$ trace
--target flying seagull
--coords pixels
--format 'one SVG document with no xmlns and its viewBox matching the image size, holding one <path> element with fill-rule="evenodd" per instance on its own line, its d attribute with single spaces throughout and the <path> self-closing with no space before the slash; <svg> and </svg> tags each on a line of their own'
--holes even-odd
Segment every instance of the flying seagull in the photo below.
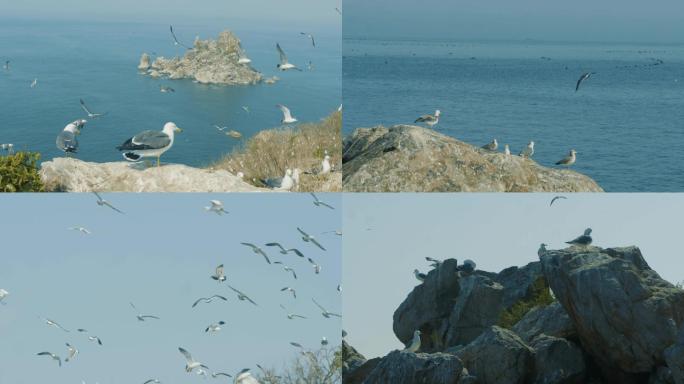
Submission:
<svg viewBox="0 0 684 384">
<path fill-rule="evenodd" d="M 259 247 L 254 244 L 250 243 L 246 243 L 244 242 L 240 244 L 250 247 L 255 254 L 262 255 L 265 259 L 268 264 L 272 264 L 266 253 Z"/>
<path fill-rule="evenodd" d="M 160 318 L 156 316 L 152 315 L 144 315 L 140 314 L 140 313 L 136 307 L 132 302 L 129 302 L 130 306 L 137 312 L 136 316 L 137 320 L 142 322 L 149 318 L 150 319 L 155 319 L 160 320 Z"/>
<path fill-rule="evenodd" d="M 210 369 L 207 366 L 193 359 L 191 355 L 188 351 L 181 347 L 178 348 L 178 349 L 180 353 L 184 356 L 186 360 L 186 364 L 185 368 L 186 372 L 190 373 L 191 372 L 195 369 L 201 367 L 206 369 Z"/>
<path fill-rule="evenodd" d="M 415 123 L 424 123 L 430 127 L 431 128 L 438 124 L 440 115 L 441 115 L 441 111 L 440 110 L 436 110 L 434 115 L 428 115 L 430 114 L 423 115 L 417 118 L 414 122 Z"/>
<path fill-rule="evenodd" d="M 315 274 L 319 274 L 321 270 L 321 266 L 316 263 L 312 258 L 308 258 L 309 263 L 311 264 L 314 269 Z"/>
<path fill-rule="evenodd" d="M 566 242 L 566 243 L 571 245 L 588 246 L 592 243 L 593 240 L 591 236 L 592 229 L 591 228 L 587 228 L 582 235 L 570 241 Z"/>
<path fill-rule="evenodd" d="M 6 60 L 4 65 L 3 68 L 8 71 L 10 70 L 10 60 Z"/>
<path fill-rule="evenodd" d="M 297 348 L 303 349 L 303 347 L 300 343 L 294 342 L 290 342 L 290 346 L 291 345 Z"/>
<path fill-rule="evenodd" d="M 87 121 L 83 119 L 79 119 L 67 124 L 60 134 L 56 137 L 56 147 L 68 155 L 71 153 L 76 153 L 79 146 L 78 142 L 77 137 Z"/>
<path fill-rule="evenodd" d="M 66 357 L 65 362 L 69 362 L 70 361 L 79 353 L 78 349 L 77 349 L 68 343 L 66 343 L 67 348 L 68 352 L 68 356 Z"/>
<path fill-rule="evenodd" d="M 213 323 L 208 326 L 205 330 L 205 333 L 212 332 L 210 333 L 215 333 L 221 330 L 222 328 L 220 327 L 226 324 L 224 321 L 220 321 L 217 323 Z"/>
<path fill-rule="evenodd" d="M 157 384 L 162 383 L 157 379 L 149 379 L 142 384 L 148 384 L 153 383 Z"/>
<path fill-rule="evenodd" d="M 285 249 L 280 243 L 274 242 L 270 242 L 272 243 L 266 243 L 265 246 L 272 247 L 276 247 L 280 248 L 280 253 L 283 254 L 287 254 L 291 252 L 295 253 L 296 255 L 300 257 L 304 257 L 303 253 L 297 249 L 295 248 Z"/>
<path fill-rule="evenodd" d="M 107 113 L 108 112 L 102 113 L 92 113 L 86 105 L 83 99 L 80 99 L 81 108 L 85 111 L 88 117 L 89 118 L 93 118 L 91 119 L 102 117 L 106 115 Z"/>
<path fill-rule="evenodd" d="M 530 158 L 533 156 L 534 152 L 534 141 L 530 141 L 526 147 L 519 153 L 519 156 L 526 158 Z"/>
<path fill-rule="evenodd" d="M 239 374 L 236 376 L 235 380 L 235 384 L 260 384 L 258 380 L 251 375 L 250 370 L 246 368 L 246 369 L 241 370 Z"/>
<path fill-rule="evenodd" d="M 222 202 L 218 200 L 210 200 L 210 202 L 211 206 L 209 206 L 205 207 L 205 210 L 209 212 L 214 212 L 218 215 L 220 216 L 224 213 L 228 213 L 224 208 L 224 206 Z"/>
<path fill-rule="evenodd" d="M 295 298 L 296 300 L 296 290 L 294 288 L 290 287 L 285 287 L 281 289 L 281 292 L 285 292 L 286 291 L 292 293 L 294 299 Z"/>
<path fill-rule="evenodd" d="M 169 86 L 161 85 L 160 86 L 160 92 L 163 93 L 175 93 L 175 89 Z"/>
<path fill-rule="evenodd" d="M 291 320 L 297 318 L 306 319 L 306 317 L 304 316 L 292 313 L 290 313 L 281 303 L 280 307 L 286 312 L 287 318 Z"/>
<path fill-rule="evenodd" d="M 35 88 L 38 84 L 38 79 L 36 78 L 35 77 L 30 86 L 30 88 Z"/>
<path fill-rule="evenodd" d="M 211 374 L 212 378 L 217 378 L 219 376 L 223 376 L 232 378 L 233 376 L 227 373 L 221 372 L 216 372 Z"/>
<path fill-rule="evenodd" d="M 240 301 L 244 301 L 246 300 L 256 306 L 258 304 L 255 302 L 249 297 L 245 294 L 239 290 L 229 285 L 227 286 L 236 293 L 238 298 Z"/>
<path fill-rule="evenodd" d="M 302 228 L 297 227 L 297 230 L 301 233 L 303 242 L 310 242 L 315 245 L 322 250 L 326 251 L 326 249 L 319 243 L 317 241 L 312 235 L 310 235 L 301 229 Z"/>
<path fill-rule="evenodd" d="M 295 280 L 297 277 L 296 273 L 293 268 L 290 267 L 279 261 L 277 261 L 273 263 L 282 265 L 284 270 L 287 272 L 291 272 Z"/>
<path fill-rule="evenodd" d="M 251 63 L 251 59 L 249 59 L 245 53 L 244 49 L 242 47 L 240 42 L 238 40 L 238 64 L 247 64 Z"/>
<path fill-rule="evenodd" d="M 55 321 L 51 320 L 52 319 L 43 318 L 43 319 L 48 326 L 52 326 L 60 329 L 64 331 L 65 332 L 71 332 L 60 325 L 60 324 Z"/>
<path fill-rule="evenodd" d="M 211 276 L 211 278 L 220 282 L 226 281 L 227 278 L 224 272 L 224 266 L 222 263 L 221 265 L 217 266 L 215 270 L 215 274 Z"/>
<path fill-rule="evenodd" d="M 572 149 L 571 149 L 568 155 L 554 164 L 558 165 L 562 165 L 568 167 L 572 165 L 576 162 L 576 154 L 577 154 L 576 150 Z"/>
<path fill-rule="evenodd" d="M 322 316 L 326 318 L 331 318 L 331 316 L 340 317 L 340 318 L 343 317 L 339 314 L 336 314 L 328 311 L 323 307 L 314 299 L 312 297 L 312 300 L 315 304 L 322 312 Z"/>
<path fill-rule="evenodd" d="M 498 147 L 498 143 L 496 138 L 494 138 L 491 142 L 481 147 L 484 149 L 490 151 L 496 151 Z"/>
<path fill-rule="evenodd" d="M 2 303 L 4 304 L 3 300 L 9 295 L 9 292 L 4 289 L 0 289 L 0 303 Z"/>
<path fill-rule="evenodd" d="M 332 209 L 334 209 L 334 207 L 320 200 L 314 193 L 310 193 L 313 198 L 314 199 L 313 204 L 318 207 L 323 206 Z"/>
<path fill-rule="evenodd" d="M 58 362 L 58 363 L 61 368 L 62 363 L 61 358 L 57 355 L 53 353 L 49 352 L 41 352 L 36 355 L 41 356 L 47 356 L 51 357 L 54 360 Z"/>
<path fill-rule="evenodd" d="M 99 337 L 95 336 L 88 336 L 89 341 L 94 341 L 98 343 L 99 345 L 103 345 L 101 339 Z"/>
<path fill-rule="evenodd" d="M 191 48 L 181 43 L 180 43 L 175 34 L 173 28 L 173 26 L 170 26 L 170 32 L 173 38 L 175 47 L 176 46 L 180 46 L 183 47 L 187 49 L 191 49 Z"/>
<path fill-rule="evenodd" d="M 558 196 L 553 197 L 551 201 L 549 206 L 552 206 L 556 200 L 563 199 L 567 199 L 567 197 L 565 196 L 560 195 Z"/>
<path fill-rule="evenodd" d="M 116 148 L 123 152 L 123 156 L 126 160 L 133 161 L 137 161 L 144 157 L 157 157 L 157 166 L 160 166 L 160 156 L 172 147 L 174 142 L 174 136 L 176 132 L 183 132 L 174 122 L 169 122 L 164 125 L 162 131 L 152 131 L 150 130 L 142 132 L 127 140 L 121 145 Z"/>
<path fill-rule="evenodd" d="M 214 299 L 220 299 L 224 301 L 228 301 L 226 300 L 228 299 L 223 296 L 219 295 L 212 295 L 211 297 L 205 298 L 200 298 L 193 303 L 192 308 L 194 308 L 201 302 L 207 303 L 211 303 Z"/>
<path fill-rule="evenodd" d="M 418 351 L 421 345 L 421 341 L 420 337 L 421 333 L 419 330 L 415 330 L 414 333 L 413 338 L 410 344 L 404 351 L 407 352 L 414 353 Z"/>
<path fill-rule="evenodd" d="M 581 75 L 576 84 L 576 92 L 578 91 L 582 82 L 588 79 L 589 79 L 592 74 L 595 74 L 595 72 L 586 72 Z"/>
<path fill-rule="evenodd" d="M 419 280 L 420 282 L 424 282 L 427 275 L 424 273 L 419 272 L 419 270 L 418 269 L 414 269 L 414 275 L 418 281 Z"/>
<path fill-rule="evenodd" d="M 108 201 L 102 198 L 101 195 L 94 191 L 93 193 L 95 194 L 98 200 L 97 199 L 97 204 L 100 206 L 106 206 L 119 213 L 123 214 L 125 213 L 115 207 Z"/>
<path fill-rule="evenodd" d="M 315 42 L 314 37 L 312 34 L 304 32 L 300 32 L 301 35 L 306 36 L 310 39 L 313 47 L 315 48 L 316 46 Z"/>
<path fill-rule="evenodd" d="M 276 65 L 279 70 L 284 71 L 292 69 L 299 71 L 302 71 L 294 65 L 288 62 L 287 56 L 280 46 L 277 42 L 276 47 L 279 53 L 280 59 L 280 63 Z"/>
<path fill-rule="evenodd" d="M 289 108 L 283 105 L 279 104 L 276 106 L 281 110 L 283 114 L 283 118 L 281 121 L 282 124 L 290 124 L 294 123 L 298 121 L 295 117 L 293 117 Z"/>
</svg>

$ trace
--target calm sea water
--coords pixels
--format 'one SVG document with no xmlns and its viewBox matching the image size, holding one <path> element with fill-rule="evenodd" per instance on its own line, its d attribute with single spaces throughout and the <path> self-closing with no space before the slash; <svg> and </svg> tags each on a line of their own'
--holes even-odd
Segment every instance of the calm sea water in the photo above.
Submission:
<svg viewBox="0 0 684 384">
<path fill-rule="evenodd" d="M 177 36 L 187 44 L 191 44 L 197 34 L 203 39 L 216 37 L 221 30 L 230 29 L 236 33 L 253 62 L 253 67 L 267 76 L 278 75 L 282 80 L 274 85 L 227 87 L 196 84 L 189 80 L 161 80 L 139 75 L 137 67 L 142 51 L 168 57 L 185 53 L 173 46 L 167 24 L 100 24 L 88 23 L 5 21 L 0 24 L 0 60 L 11 60 L 10 72 L 0 69 L 0 143 L 14 143 L 16 148 L 42 152 L 44 161 L 63 154 L 55 148 L 55 138 L 68 122 L 84 117 L 78 99 L 83 98 L 91 109 L 97 112 L 109 111 L 106 117 L 88 122 L 79 139 L 81 147 L 77 157 L 84 160 L 101 162 L 123 160 L 115 147 L 131 136 L 143 130 L 160 130 L 165 122 L 172 121 L 185 130 L 177 138 L 173 148 L 163 156 L 163 161 L 181 163 L 195 166 L 208 165 L 240 143 L 215 129 L 212 125 L 227 126 L 243 133 L 243 140 L 262 130 L 279 126 L 282 116 L 275 104 L 286 104 L 300 121 L 317 121 L 336 109 L 341 102 L 341 42 L 339 31 L 307 31 L 316 34 L 317 47 L 313 48 L 307 38 L 299 34 L 299 29 L 280 29 L 270 26 L 239 28 L 226 24 L 174 25 Z M 314 67 L 313 71 L 277 73 L 278 54 L 275 48 L 276 41 L 280 43 L 292 62 L 304 68 L 310 60 Z M 175 88 L 175 93 L 159 93 L 160 83 Z M 30 85 L 34 78 L 38 78 L 38 87 L 31 89 Z M 249 106 L 250 114 L 244 111 L 241 106 Z"/>
<path fill-rule="evenodd" d="M 343 95 L 345 102 L 344 132 L 348 135 L 354 128 L 413 122 L 417 116 L 441 109 L 442 116 L 436 130 L 472 144 L 482 145 L 497 137 L 501 147 L 507 142 L 516 154 L 532 139 L 536 143 L 534 159 L 543 165 L 550 166 L 565 155 L 572 147 L 578 151 L 578 160 L 574 169 L 593 178 L 607 191 L 684 191 L 684 46 L 517 42 L 382 41 L 378 40 L 345 39 L 343 43 Z M 575 93 L 575 83 L 584 71 L 597 72 Z M 662 59 L 663 65 L 651 65 Z"/>
</svg>

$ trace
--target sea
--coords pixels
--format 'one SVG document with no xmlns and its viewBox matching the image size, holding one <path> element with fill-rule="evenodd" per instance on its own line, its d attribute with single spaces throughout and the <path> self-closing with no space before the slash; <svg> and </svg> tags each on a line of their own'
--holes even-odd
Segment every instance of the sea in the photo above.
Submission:
<svg viewBox="0 0 684 384">
<path fill-rule="evenodd" d="M 496 138 L 501 146 L 508 144 L 515 155 L 531 140 L 535 142 L 534 160 L 550 168 L 573 148 L 578 152 L 574 170 L 590 176 L 605 190 L 611 192 L 682 192 L 684 188 L 684 45 L 523 41 L 471 41 L 345 38 L 343 42 L 343 96 L 345 103 L 344 134 L 349 135 L 355 128 L 379 125 L 412 124 L 418 116 L 440 110 L 442 115 L 435 130 L 474 145 L 483 145 Z M 584 71 L 595 73 L 576 90 L 576 82 Z"/>
<path fill-rule="evenodd" d="M 224 29 L 232 30 L 240 39 L 253 67 L 267 77 L 277 75 L 281 80 L 273 85 L 234 86 L 204 85 L 188 80 L 164 80 L 141 75 L 137 69 L 141 54 L 145 52 L 167 57 L 183 55 L 185 49 L 174 46 L 168 24 L 137 22 L 112 22 L 104 23 L 88 21 L 2 20 L 0 24 L 0 61 L 10 60 L 10 71 L 0 69 L 0 143 L 13 143 L 16 150 L 39 151 L 44 161 L 65 155 L 55 147 L 56 136 L 71 121 L 85 117 L 78 99 L 83 99 L 92 111 L 108 113 L 105 117 L 89 121 L 79 137 L 80 148 L 75 157 L 86 161 L 103 162 L 124 160 L 115 147 L 143 130 L 161 130 L 165 122 L 174 122 L 184 130 L 176 138 L 173 148 L 161 157 L 163 162 L 207 167 L 262 130 L 280 127 L 282 115 L 276 104 L 285 104 L 301 122 L 316 122 L 335 111 L 341 103 L 341 32 L 331 27 L 305 31 L 314 33 L 317 45 L 314 49 L 308 37 L 300 35 L 300 26 L 277 26 L 243 22 L 239 26 L 221 22 L 174 24 L 175 33 L 183 44 L 191 45 L 196 37 L 214 39 Z M 275 42 L 281 43 L 291 62 L 303 68 L 302 72 L 290 71 L 283 73 L 276 69 L 279 60 Z M 214 125 L 229 127 L 242 133 L 243 137 L 237 140 L 216 129 Z M 160 84 L 175 88 L 175 93 L 160 93 Z M 37 87 L 29 86 L 37 78 Z"/>
</svg>

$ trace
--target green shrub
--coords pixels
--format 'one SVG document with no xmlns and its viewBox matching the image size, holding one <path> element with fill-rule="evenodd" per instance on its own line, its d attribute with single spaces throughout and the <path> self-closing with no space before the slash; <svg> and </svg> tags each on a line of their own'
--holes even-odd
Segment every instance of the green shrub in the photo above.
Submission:
<svg viewBox="0 0 684 384">
<path fill-rule="evenodd" d="M 276 384 L 300 384 L 304 383 L 321 384 L 336 384 L 341 383 L 342 379 L 341 375 L 342 367 L 342 352 L 341 345 L 337 347 L 322 347 L 317 350 L 311 350 L 301 351 L 299 355 L 289 364 L 281 370 L 271 369 L 265 369 L 258 377 L 261 383 Z"/>
<path fill-rule="evenodd" d="M 5 192 L 44 192 L 45 188 L 40 178 L 38 171 L 38 162 L 41 154 L 32 152 L 18 152 L 7 156 L 0 156 L 0 191 Z"/>
<path fill-rule="evenodd" d="M 544 277 L 539 277 L 533 284 L 531 288 L 531 294 L 529 298 L 520 300 L 510 307 L 510 308 L 501 312 L 497 326 L 510 329 L 526 314 L 533 308 L 538 306 L 542 307 L 551 304 L 554 300 L 547 283 Z"/>
</svg>

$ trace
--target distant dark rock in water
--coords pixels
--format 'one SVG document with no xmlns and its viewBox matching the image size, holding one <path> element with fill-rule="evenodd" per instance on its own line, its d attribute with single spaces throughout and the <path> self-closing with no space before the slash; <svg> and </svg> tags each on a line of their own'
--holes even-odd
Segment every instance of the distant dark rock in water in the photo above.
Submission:
<svg viewBox="0 0 684 384">
<path fill-rule="evenodd" d="M 648 265 L 637 247 L 616 248 L 570 247 L 562 250 L 550 250 L 540 256 L 540 260 L 519 268 L 511 267 L 497 273 L 476 270 L 468 275 L 458 270 L 456 260 L 448 259 L 427 274 L 424 282 L 416 286 L 395 312 L 393 328 L 399 340 L 406 344 L 415 330 L 421 330 L 421 347 L 417 353 L 394 351 L 382 358 L 367 361 L 354 350 L 354 354 L 342 354 L 345 360 L 356 356 L 356 363 L 347 365 L 344 384 L 406 383 L 555 384 L 679 384 L 684 383 L 684 291 L 662 279 Z M 538 302 L 534 298 L 548 291 L 549 285 L 557 299 L 531 308 L 521 304 Z M 502 314 L 512 314 L 515 320 L 510 327 L 502 327 Z"/>
<path fill-rule="evenodd" d="M 423 127 L 408 125 L 398 125 L 391 127 L 359 128 L 344 140 L 343 160 L 344 190 L 351 192 L 549 192 L 603 192 L 602 188 L 591 178 L 571 170 L 547 168 L 529 159 L 497 152 L 487 151 Z"/>
<path fill-rule="evenodd" d="M 217 40 L 196 40 L 192 49 L 187 50 L 183 57 L 176 57 L 168 59 L 160 56 L 150 64 L 150 57 L 145 52 L 142 56 L 138 68 L 153 77 L 166 77 L 170 79 L 190 79 L 205 84 L 242 85 L 256 84 L 263 80 L 262 75 L 251 67 L 249 63 L 238 63 L 240 50 L 240 40 L 231 32 L 226 30 L 220 33 Z"/>
</svg>

